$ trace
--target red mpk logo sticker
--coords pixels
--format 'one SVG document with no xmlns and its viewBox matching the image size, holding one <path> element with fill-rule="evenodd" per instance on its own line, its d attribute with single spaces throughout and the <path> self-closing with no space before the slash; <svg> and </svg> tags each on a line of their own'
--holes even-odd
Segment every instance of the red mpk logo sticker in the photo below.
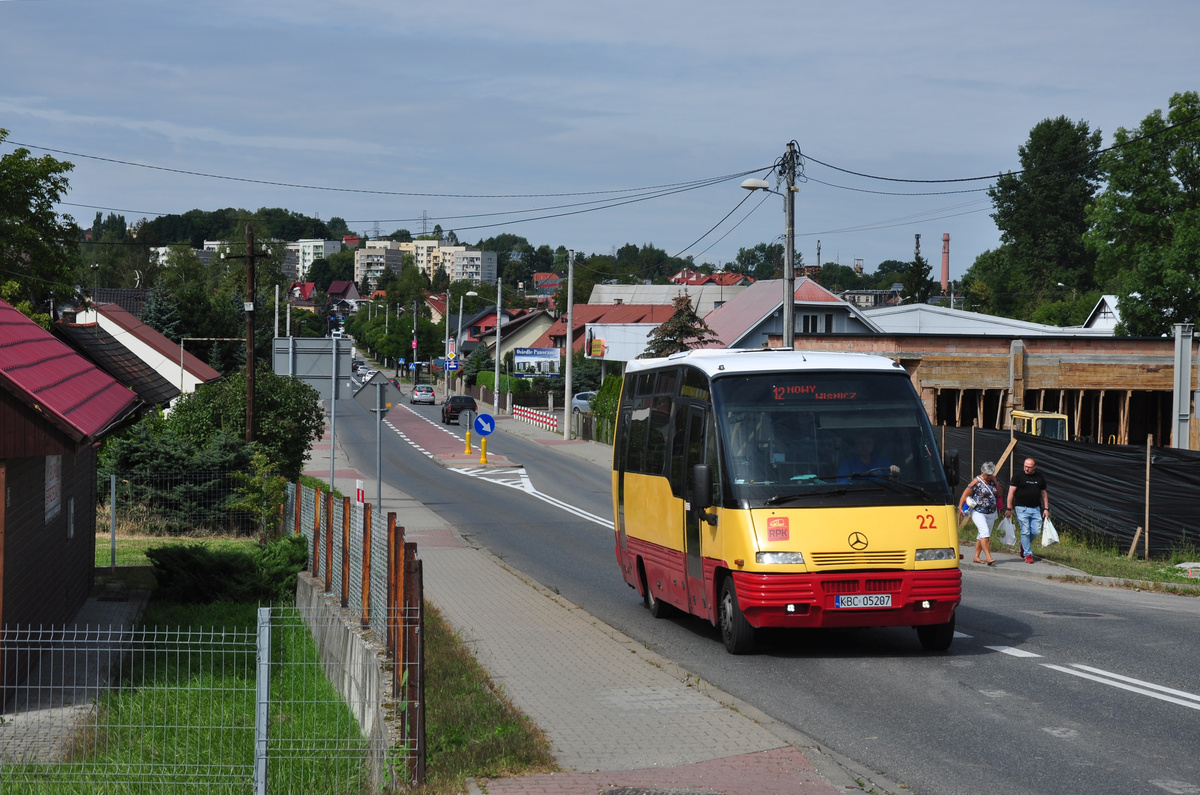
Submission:
<svg viewBox="0 0 1200 795">
<path fill-rule="evenodd" d="M 769 541 L 786 541 L 790 539 L 789 520 L 787 517 L 776 517 L 768 519 L 767 528 Z"/>
</svg>

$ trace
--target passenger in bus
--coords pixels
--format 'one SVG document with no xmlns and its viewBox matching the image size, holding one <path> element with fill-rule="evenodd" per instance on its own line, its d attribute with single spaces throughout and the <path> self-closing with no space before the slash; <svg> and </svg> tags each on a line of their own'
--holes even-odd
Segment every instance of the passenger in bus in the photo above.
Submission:
<svg viewBox="0 0 1200 795">
<path fill-rule="evenodd" d="M 895 476 L 899 474 L 899 467 L 893 464 L 885 454 L 874 452 L 875 438 L 870 431 L 861 431 L 855 435 L 853 445 L 854 453 L 846 458 L 840 466 L 837 473 L 839 482 L 850 482 L 852 475 L 867 475 L 876 477 Z"/>
</svg>

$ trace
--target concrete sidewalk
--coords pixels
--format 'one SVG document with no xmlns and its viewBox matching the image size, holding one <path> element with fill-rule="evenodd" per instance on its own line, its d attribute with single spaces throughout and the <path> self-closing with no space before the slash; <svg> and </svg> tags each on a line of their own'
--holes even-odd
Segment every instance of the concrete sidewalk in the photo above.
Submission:
<svg viewBox="0 0 1200 795">
<path fill-rule="evenodd" d="M 826 793 L 853 791 L 899 792 L 900 787 L 840 757 L 748 705 L 710 686 L 515 570 L 485 550 L 472 545 L 431 510 L 396 488 L 383 484 L 383 512 L 394 511 L 423 562 L 426 596 L 458 631 L 508 697 L 546 733 L 562 773 L 472 782 L 472 793 L 600 793 L 616 788 L 628 793 Z M 505 434 L 517 434 L 608 471 L 609 447 L 590 442 L 575 442 L 500 415 L 488 452 L 506 456 Z M 356 465 L 339 449 L 335 463 L 336 486 L 344 493 L 353 493 Z M 315 445 L 305 473 L 327 479 L 330 469 L 328 439 Z"/>
</svg>

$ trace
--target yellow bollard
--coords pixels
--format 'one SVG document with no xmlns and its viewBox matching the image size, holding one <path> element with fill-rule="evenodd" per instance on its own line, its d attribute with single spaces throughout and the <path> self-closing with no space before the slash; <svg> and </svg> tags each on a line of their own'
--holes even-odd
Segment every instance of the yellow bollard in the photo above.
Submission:
<svg viewBox="0 0 1200 795">
<path fill-rule="evenodd" d="M 484 436 L 481 441 L 480 446 L 481 454 L 479 462 L 481 464 L 487 464 L 487 438 L 488 437 Z"/>
<path fill-rule="evenodd" d="M 465 433 L 466 446 L 465 447 L 464 453 L 469 455 L 472 451 L 471 446 L 471 433 L 469 429 Z"/>
</svg>

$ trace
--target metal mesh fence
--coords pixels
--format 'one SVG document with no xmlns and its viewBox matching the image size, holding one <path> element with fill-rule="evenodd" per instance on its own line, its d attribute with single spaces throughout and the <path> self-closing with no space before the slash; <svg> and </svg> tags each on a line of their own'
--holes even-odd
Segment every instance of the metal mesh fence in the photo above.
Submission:
<svg viewBox="0 0 1200 795">
<path fill-rule="evenodd" d="M 243 535 L 258 531 L 257 520 L 253 513 L 234 506 L 237 502 L 244 499 L 243 489 L 247 480 L 244 473 L 219 471 L 215 472 L 164 472 L 116 473 L 116 521 L 118 534 L 133 533 L 148 535 L 175 535 L 189 532 L 207 534 Z M 97 533 L 110 533 L 112 522 L 112 487 L 109 474 L 105 474 L 98 480 Z"/>
<path fill-rule="evenodd" d="M 417 757 L 416 741 L 397 739 L 389 717 L 410 715 L 395 698 L 384 674 L 371 678 L 361 660 L 343 653 L 346 644 L 316 642 L 346 631 L 347 623 L 331 611 L 263 608 L 258 627 L 194 629 L 6 628 L 0 632 L 5 681 L 0 702 L 0 793 L 353 793 L 386 791 L 413 781 Z"/>
</svg>

